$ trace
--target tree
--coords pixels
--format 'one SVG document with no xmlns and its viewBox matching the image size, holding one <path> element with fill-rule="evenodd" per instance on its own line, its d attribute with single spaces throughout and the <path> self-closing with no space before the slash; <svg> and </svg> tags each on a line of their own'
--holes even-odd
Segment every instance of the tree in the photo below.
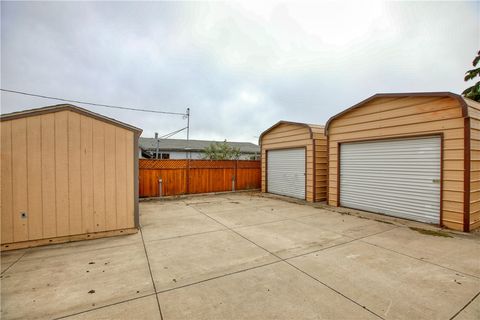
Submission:
<svg viewBox="0 0 480 320">
<path fill-rule="evenodd" d="M 480 102 L 480 81 L 478 81 L 472 86 L 463 91 L 462 93 L 464 97 Z M 471 80 L 477 77 L 480 77 L 480 65 L 478 68 L 477 65 L 479 64 L 480 60 L 480 50 L 477 55 L 472 62 L 474 69 L 468 70 L 466 73 L 464 80 L 467 81 Z"/>
<path fill-rule="evenodd" d="M 213 160 L 238 160 L 240 156 L 240 148 L 235 148 L 227 144 L 226 139 L 223 143 L 215 142 L 212 143 L 208 146 L 203 149 L 204 155 L 204 159 Z"/>
</svg>

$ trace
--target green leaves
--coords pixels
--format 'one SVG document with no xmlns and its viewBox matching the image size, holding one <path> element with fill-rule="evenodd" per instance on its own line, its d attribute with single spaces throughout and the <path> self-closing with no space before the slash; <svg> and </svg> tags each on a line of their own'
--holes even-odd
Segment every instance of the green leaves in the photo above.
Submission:
<svg viewBox="0 0 480 320">
<path fill-rule="evenodd" d="M 463 91 L 462 94 L 465 97 L 476 101 L 480 101 L 480 81 L 477 82 L 477 83 Z M 476 68 L 467 71 L 464 78 L 464 81 L 469 81 L 475 78 L 480 76 L 480 68 Z M 472 63 L 474 67 L 476 67 L 480 61 L 480 50 L 477 55 L 474 59 Z"/>
<path fill-rule="evenodd" d="M 467 98 L 477 101 L 480 101 L 480 81 L 475 84 L 475 85 L 468 88 L 462 92 L 462 95 Z"/>
<path fill-rule="evenodd" d="M 466 73 L 464 80 L 467 81 L 468 81 L 474 78 L 480 74 L 480 68 L 475 68 L 477 69 L 468 70 Z"/>
<path fill-rule="evenodd" d="M 213 160 L 235 160 L 239 159 L 240 155 L 240 149 L 232 147 L 225 142 L 221 143 L 217 142 L 212 143 L 203 150 L 204 154 L 204 159 Z"/>
</svg>

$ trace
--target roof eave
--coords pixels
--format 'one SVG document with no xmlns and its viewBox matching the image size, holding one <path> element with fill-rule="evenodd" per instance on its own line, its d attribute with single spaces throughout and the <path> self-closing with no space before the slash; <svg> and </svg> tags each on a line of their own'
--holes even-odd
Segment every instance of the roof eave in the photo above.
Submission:
<svg viewBox="0 0 480 320">
<path fill-rule="evenodd" d="M 141 134 L 143 130 L 134 126 L 128 124 L 117 120 L 74 105 L 70 104 L 60 104 L 38 108 L 24 110 L 0 115 L 0 121 L 14 120 L 20 118 L 33 116 L 50 113 L 65 111 L 70 111 L 85 115 L 93 118 L 116 125 L 135 132 Z"/>
</svg>

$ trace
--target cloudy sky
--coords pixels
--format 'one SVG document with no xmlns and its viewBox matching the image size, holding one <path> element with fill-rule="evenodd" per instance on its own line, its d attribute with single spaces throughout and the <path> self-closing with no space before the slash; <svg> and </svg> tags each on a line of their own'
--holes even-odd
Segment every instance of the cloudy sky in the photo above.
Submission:
<svg viewBox="0 0 480 320">
<path fill-rule="evenodd" d="M 121 2 L 9 2 L 1 1 L 1 88 L 98 103 L 176 112 L 183 112 L 188 105 L 191 109 L 191 138 L 256 142 L 260 133 L 279 120 L 287 120 L 323 124 L 329 117 L 375 93 L 382 92 L 445 91 L 460 93 L 468 85 L 463 82 L 463 76 L 480 47 L 480 2 L 301 2 L 227 2 L 223 3 L 155 2 L 133 3 Z M 185 120 L 180 116 L 149 114 L 80 105 L 89 109 L 137 126 L 144 130 L 143 136 L 152 136 L 155 131 L 164 134 L 186 126 Z M 59 103 L 55 101 L 1 93 L 1 113 Z M 184 133 L 174 137 L 186 137 Z"/>
</svg>

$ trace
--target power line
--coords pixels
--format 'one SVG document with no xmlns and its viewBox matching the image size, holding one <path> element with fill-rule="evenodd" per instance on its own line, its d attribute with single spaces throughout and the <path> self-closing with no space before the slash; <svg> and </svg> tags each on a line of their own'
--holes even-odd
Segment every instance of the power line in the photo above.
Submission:
<svg viewBox="0 0 480 320">
<path fill-rule="evenodd" d="M 178 130 L 171 132 L 160 137 L 158 138 L 161 139 L 167 139 L 180 132 L 186 129 L 187 129 L 187 127 L 183 127 L 185 128 L 182 128 Z"/>
<path fill-rule="evenodd" d="M 119 106 L 102 104 L 75 100 L 68 99 L 41 95 L 30 93 L 19 91 L 4 89 L 0 89 L 0 91 L 11 93 L 41 98 L 61 101 L 77 103 L 95 106 L 111 108 L 125 110 L 138 111 L 143 112 L 163 114 L 178 115 L 185 116 L 183 117 L 188 117 L 189 114 L 176 112 L 160 111 L 144 109 Z"/>
</svg>

